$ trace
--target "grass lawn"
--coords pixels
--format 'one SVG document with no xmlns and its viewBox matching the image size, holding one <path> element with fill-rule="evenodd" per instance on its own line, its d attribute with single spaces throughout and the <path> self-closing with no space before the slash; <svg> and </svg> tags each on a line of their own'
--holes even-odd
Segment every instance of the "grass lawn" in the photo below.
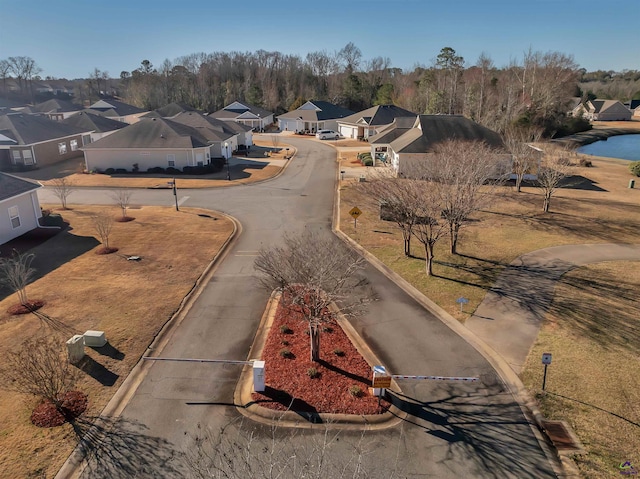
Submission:
<svg viewBox="0 0 640 479">
<path fill-rule="evenodd" d="M 233 223 L 225 217 L 206 210 L 184 208 L 178 213 L 173 208 L 150 207 L 129 210 L 129 215 L 135 217 L 134 221 L 114 224 L 109 244 L 119 248 L 118 253 L 98 256 L 95 251 L 99 245 L 91 221 L 91 215 L 99 211 L 110 211 L 116 218 L 120 211 L 114 207 L 71 206 L 72 210 L 59 212 L 72 228 L 32 250 L 37 255 L 34 263 L 47 270 L 38 272 L 42 276 L 27 287 L 29 299 L 41 299 L 46 303 L 40 311 L 48 316 L 50 320 L 42 320 L 33 315 L 11 316 L 5 311 L 17 301 L 15 295 L 0 294 L 0 356 L 10 348 L 16 348 L 27 338 L 55 334 L 63 343 L 75 332 L 81 334 L 88 329 L 104 330 L 112 348 L 107 356 L 87 347 L 86 351 L 90 358 L 89 365 L 78 388 L 89 395 L 88 416 L 98 415 L 166 321 L 171 317 L 203 271 L 233 231 Z M 69 425 L 51 429 L 40 429 L 30 424 L 29 417 L 37 399 L 0 390 L 0 477 L 9 479 L 24 477 L 53 477 L 70 453 L 76 442 L 72 429 Z M 128 261 L 125 255 L 140 255 L 141 261 Z"/>
<path fill-rule="evenodd" d="M 578 168 L 574 173 L 582 178 L 578 185 L 560 190 L 552 199 L 550 213 L 542 214 L 542 195 L 535 188 L 525 187 L 519 195 L 512 187 L 505 187 L 496 194 L 493 204 L 475 216 L 473 223 L 463 230 L 458 247 L 459 255 L 449 255 L 447 238 L 436 246 L 433 278 L 425 275 L 424 254 L 419 243 L 412 241 L 412 253 L 419 258 L 404 258 L 401 232 L 394 224 L 378 220 L 378 203 L 360 194 L 355 181 L 343 181 L 341 187 L 341 229 L 444 309 L 462 322 L 473 312 L 502 269 L 521 254 L 550 246 L 593 243 L 638 243 L 640 227 L 640 190 L 626 188 L 631 177 L 627 162 L 609 159 L 594 159 L 592 168 Z M 543 370 L 540 359 L 542 352 L 552 352 L 554 356 L 548 384 L 549 393 L 541 399 L 542 412 L 550 418 L 568 420 L 590 454 L 578 460 L 579 467 L 588 477 L 619 477 L 618 464 L 630 460 L 637 469 L 640 462 L 640 394 L 636 385 L 639 379 L 640 314 L 640 262 L 628 263 L 613 262 L 589 266 L 568 273 L 559 284 L 553 308 L 522 374 L 523 381 L 534 393 L 541 388 Z M 356 227 L 348 212 L 354 205 L 363 210 Z M 462 296 L 470 300 L 462 313 L 455 300 Z"/>
</svg>

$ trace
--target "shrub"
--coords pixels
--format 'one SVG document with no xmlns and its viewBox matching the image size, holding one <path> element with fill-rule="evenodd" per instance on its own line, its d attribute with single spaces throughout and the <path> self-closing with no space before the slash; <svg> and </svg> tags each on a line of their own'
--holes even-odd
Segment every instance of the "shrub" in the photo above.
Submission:
<svg viewBox="0 0 640 479">
<path fill-rule="evenodd" d="M 123 168 L 116 168 L 115 171 L 116 174 L 126 174 L 127 172 L 127 170 Z"/>
<path fill-rule="evenodd" d="M 115 169 L 113 168 L 108 168 L 105 170 L 105 174 L 110 175 L 114 174 L 115 173 Z"/>
<path fill-rule="evenodd" d="M 281 343 L 283 346 L 288 346 L 290 345 L 289 341 L 285 340 L 282 340 Z"/>
<path fill-rule="evenodd" d="M 333 350 L 333 353 L 337 356 L 341 357 L 345 355 L 344 351 L 342 349 L 338 348 L 337 348 Z"/>
<path fill-rule="evenodd" d="M 281 325 L 280 328 L 280 332 L 284 334 L 292 334 L 293 332 L 293 330 L 286 325 Z"/>
<path fill-rule="evenodd" d="M 165 171 L 166 174 L 182 174 L 182 171 L 174 167 L 167 167 Z"/>
<path fill-rule="evenodd" d="M 591 160 L 583 158 L 582 157 L 579 161 L 579 166 L 584 167 L 592 167 L 593 165 Z"/>
<path fill-rule="evenodd" d="M 632 174 L 638 177 L 640 177 L 640 161 L 636 161 L 629 164 L 629 169 Z"/>
<path fill-rule="evenodd" d="M 161 167 L 154 167 L 147 169 L 147 173 L 154 174 L 163 174 L 165 171 L 165 169 Z"/>
<path fill-rule="evenodd" d="M 137 173 L 139 172 L 139 165 L 138 163 L 134 163 L 132 166 L 132 172 Z"/>
<path fill-rule="evenodd" d="M 280 356 L 287 359 L 293 358 L 294 355 L 293 354 L 288 348 L 284 348 L 279 351 Z"/>
<path fill-rule="evenodd" d="M 366 158 L 362 160 L 363 167 L 364 166 L 373 166 L 373 162 L 372 158 Z"/>
<path fill-rule="evenodd" d="M 323 326 L 322 331 L 322 332 L 327 333 L 332 333 L 333 331 L 333 327 L 329 326 Z"/>
<path fill-rule="evenodd" d="M 354 385 L 349 388 L 349 393 L 354 397 L 361 397 L 363 394 L 362 388 L 360 386 Z"/>
<path fill-rule="evenodd" d="M 319 371 L 314 367 L 310 367 L 309 369 L 308 367 L 307 374 L 308 376 L 313 379 L 319 377 L 320 375 Z"/>
</svg>

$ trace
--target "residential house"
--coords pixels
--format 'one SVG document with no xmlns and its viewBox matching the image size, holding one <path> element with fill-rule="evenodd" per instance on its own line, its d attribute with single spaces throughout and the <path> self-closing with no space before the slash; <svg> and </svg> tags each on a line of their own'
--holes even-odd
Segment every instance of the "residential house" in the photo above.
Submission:
<svg viewBox="0 0 640 479">
<path fill-rule="evenodd" d="M 229 158 L 234 151 L 238 150 L 239 133 L 233 129 L 233 125 L 251 130 L 249 127 L 231 122 L 226 122 L 209 117 L 197 112 L 183 112 L 172 118 L 172 121 L 183 124 L 196 129 L 206 138 L 210 145 L 212 157 L 220 157 Z"/>
<path fill-rule="evenodd" d="M 65 124 L 79 128 L 90 133 L 83 136 L 82 141 L 83 146 L 96 141 L 118 130 L 128 126 L 127 123 L 122 122 L 87 111 L 83 111 L 62 121 Z"/>
<path fill-rule="evenodd" d="M 4 244 L 13 239 L 26 233 L 39 226 L 38 219 L 42 216 L 36 191 L 42 185 L 1 172 L 0 173 L 0 245 Z"/>
<path fill-rule="evenodd" d="M 31 114 L 38 114 L 46 116 L 51 120 L 60 121 L 76 114 L 82 110 L 82 107 L 65 100 L 51 99 L 28 108 Z"/>
<path fill-rule="evenodd" d="M 347 138 L 367 139 L 377 134 L 399 117 L 408 117 L 415 121 L 417 114 L 394 105 L 378 105 L 338 120 L 337 122 L 340 135 Z"/>
<path fill-rule="evenodd" d="M 589 120 L 594 121 L 626 121 L 630 120 L 632 115 L 630 110 L 617 100 L 603 100 L 598 99 L 588 101 L 585 105 L 586 112 L 584 117 Z"/>
<path fill-rule="evenodd" d="M 90 134 L 88 130 L 69 125 L 40 116 L 20 113 L 11 113 L 0 116 L 0 169 L 21 169 L 45 166 L 83 155 L 79 149 L 82 145 L 82 136 Z"/>
<path fill-rule="evenodd" d="M 250 127 L 255 131 L 263 131 L 266 127 L 274 122 L 274 117 L 273 113 L 262 108 L 236 101 L 213 113 L 207 115 L 223 121 L 231 121 L 243 124 Z"/>
<path fill-rule="evenodd" d="M 629 108 L 632 113 L 632 118 L 635 119 L 640 119 L 640 99 L 636 100 L 631 100 L 630 103 Z"/>
<path fill-rule="evenodd" d="M 504 146 L 502 139 L 499 134 L 461 115 L 419 115 L 414 120 L 412 126 L 407 128 L 406 118 L 398 118 L 391 126 L 369 140 L 373 155 L 382 152 L 386 155 L 395 171 L 400 175 L 409 170 L 412 163 L 427 160 L 439 143 L 449 140 L 482 141 L 495 148 L 503 150 Z M 505 160 L 509 157 L 505 154 Z"/>
<path fill-rule="evenodd" d="M 308 101 L 298 108 L 277 117 L 280 131 L 305 132 L 314 133 L 320 130 L 325 129 L 338 131 L 338 120 L 342 119 L 354 114 L 354 112 L 325 101 Z"/>
<path fill-rule="evenodd" d="M 210 142 L 204 135 L 203 130 L 170 120 L 162 118 L 147 118 L 121 129 L 97 141 L 83 147 L 87 171 L 99 170 L 103 171 L 109 168 L 143 172 L 155 167 L 183 169 L 188 166 L 204 166 L 210 164 L 212 155 Z"/>
<path fill-rule="evenodd" d="M 584 116 L 586 112 L 586 108 L 585 108 L 581 98 L 579 97 L 572 97 L 567 105 L 567 113 L 566 111 L 567 116 L 579 118 Z"/>
<path fill-rule="evenodd" d="M 181 103 L 175 102 L 167 105 L 161 108 L 155 110 L 161 117 L 166 118 L 173 118 L 181 113 L 188 112 L 199 112 L 198 110 L 188 105 Z"/>
<path fill-rule="evenodd" d="M 110 99 L 102 99 L 89 106 L 89 110 L 94 113 L 122 122 L 130 124 L 134 124 L 144 115 L 148 113 L 148 111 L 122 102 L 114 99 L 108 98 Z"/>
</svg>

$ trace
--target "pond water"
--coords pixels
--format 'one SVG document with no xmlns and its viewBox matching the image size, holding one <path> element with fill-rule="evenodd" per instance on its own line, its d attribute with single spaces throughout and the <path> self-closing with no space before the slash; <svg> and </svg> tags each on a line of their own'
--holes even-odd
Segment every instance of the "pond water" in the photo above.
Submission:
<svg viewBox="0 0 640 479">
<path fill-rule="evenodd" d="M 640 161 L 640 134 L 629 134 L 616 136 L 581 147 L 577 149 L 579 153 L 596 156 L 601 156 L 636 161 Z"/>
</svg>

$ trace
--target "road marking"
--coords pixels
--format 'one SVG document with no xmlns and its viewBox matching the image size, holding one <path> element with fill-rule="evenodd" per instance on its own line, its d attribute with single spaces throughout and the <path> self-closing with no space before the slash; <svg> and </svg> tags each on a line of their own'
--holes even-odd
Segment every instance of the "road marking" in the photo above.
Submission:
<svg viewBox="0 0 640 479">
<path fill-rule="evenodd" d="M 178 202 L 179 207 L 180 206 L 190 198 L 189 196 L 185 196 L 181 198 L 180 198 Z"/>
</svg>

